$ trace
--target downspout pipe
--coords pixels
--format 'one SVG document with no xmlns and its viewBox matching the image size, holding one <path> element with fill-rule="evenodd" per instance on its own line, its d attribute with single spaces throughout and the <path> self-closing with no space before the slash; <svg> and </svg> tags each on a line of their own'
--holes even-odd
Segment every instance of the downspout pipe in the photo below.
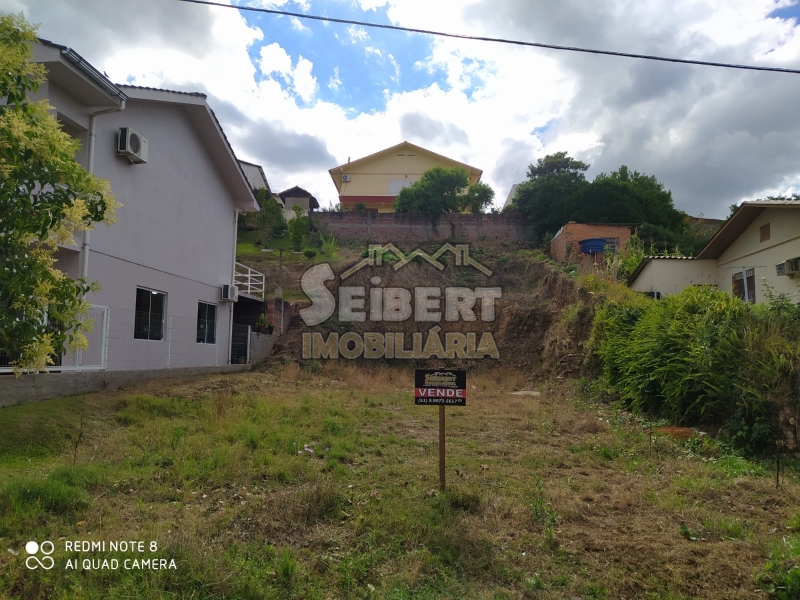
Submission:
<svg viewBox="0 0 800 600">
<path fill-rule="evenodd" d="M 126 106 L 126 100 L 121 100 L 119 106 L 90 113 L 89 118 L 89 130 L 88 153 L 87 170 L 90 174 L 94 175 L 94 161 L 96 137 L 96 133 L 95 120 L 97 116 L 115 112 L 123 111 Z M 82 279 L 88 280 L 89 257 L 90 247 L 90 229 L 83 232 L 83 239 L 81 253 L 81 260 L 79 276 Z"/>
<path fill-rule="evenodd" d="M 232 270 L 232 276 L 231 285 L 234 285 L 235 281 L 236 263 L 236 257 L 238 233 L 238 224 L 239 210 L 235 208 L 234 210 L 233 229 L 233 247 Z M 230 302 L 229 321 L 229 341 L 228 364 L 232 364 L 232 338 L 233 328 L 234 306 L 234 302 Z"/>
</svg>

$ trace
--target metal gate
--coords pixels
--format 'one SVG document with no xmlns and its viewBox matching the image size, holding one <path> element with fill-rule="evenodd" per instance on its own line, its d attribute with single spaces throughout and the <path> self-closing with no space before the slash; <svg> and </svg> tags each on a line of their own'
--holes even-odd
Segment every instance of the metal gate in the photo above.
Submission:
<svg viewBox="0 0 800 600">
<path fill-rule="evenodd" d="M 250 325 L 232 324 L 231 352 L 231 364 L 247 364 L 249 361 Z"/>
</svg>

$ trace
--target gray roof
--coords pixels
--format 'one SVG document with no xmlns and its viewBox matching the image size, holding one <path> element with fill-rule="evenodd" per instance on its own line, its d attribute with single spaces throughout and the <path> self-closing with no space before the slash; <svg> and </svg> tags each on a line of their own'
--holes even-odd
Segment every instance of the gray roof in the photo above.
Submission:
<svg viewBox="0 0 800 600">
<path fill-rule="evenodd" d="M 126 84 L 120 84 L 120 87 L 135 89 L 146 90 L 161 92 L 165 92 L 177 94 L 181 94 L 191 96 L 207 99 L 207 95 L 203 93 L 199 92 L 190 92 L 145 86 L 141 86 Z"/>
</svg>

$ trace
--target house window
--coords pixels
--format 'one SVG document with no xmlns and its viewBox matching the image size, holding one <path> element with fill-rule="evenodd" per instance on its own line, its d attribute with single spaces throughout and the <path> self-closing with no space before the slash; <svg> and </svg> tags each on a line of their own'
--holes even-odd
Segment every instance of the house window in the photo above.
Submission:
<svg viewBox="0 0 800 600">
<path fill-rule="evenodd" d="M 216 305 L 199 302 L 198 305 L 197 328 L 197 343 L 216 344 L 216 319 L 217 309 Z"/>
<path fill-rule="evenodd" d="M 404 187 L 410 187 L 414 182 L 408 179 L 401 180 L 389 180 L 389 196 L 397 196 Z"/>
<path fill-rule="evenodd" d="M 760 226 L 760 242 L 764 242 L 770 240 L 771 236 L 770 225 L 768 222 L 767 224 Z"/>
<path fill-rule="evenodd" d="M 148 340 L 163 340 L 164 322 L 166 299 L 166 294 L 161 292 L 142 288 L 137 288 L 136 293 L 136 304 L 134 338 Z"/>
<path fill-rule="evenodd" d="M 746 277 L 741 271 L 733 275 L 732 280 L 733 285 L 732 290 L 733 295 L 745 301 L 745 299 L 751 303 L 755 303 L 755 286 L 754 269 L 748 269 L 746 272 Z M 745 284 L 747 293 L 745 295 Z"/>
</svg>

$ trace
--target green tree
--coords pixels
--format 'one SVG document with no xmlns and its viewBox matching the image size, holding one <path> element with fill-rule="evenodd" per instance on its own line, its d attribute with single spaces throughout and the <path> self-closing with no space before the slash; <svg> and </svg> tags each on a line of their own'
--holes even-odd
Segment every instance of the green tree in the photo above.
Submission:
<svg viewBox="0 0 800 600">
<path fill-rule="evenodd" d="M 412 212 L 439 215 L 445 213 L 459 213 L 468 208 L 474 212 L 483 212 L 493 199 L 494 193 L 488 185 L 481 183 L 470 185 L 467 171 L 459 167 L 449 169 L 435 167 L 424 172 L 420 180 L 401 190 L 394 202 L 395 212 Z"/>
<path fill-rule="evenodd" d="M 556 232 L 568 221 L 600 223 L 628 223 L 637 226 L 639 238 L 647 245 L 674 252 L 678 249 L 691 254 L 700 250 L 714 232 L 713 228 L 692 224 L 688 215 L 674 207 L 672 195 L 655 177 L 632 171 L 625 165 L 610 173 L 600 173 L 592 182 L 586 182 L 584 173 L 590 166 L 572 158 L 563 151 L 540 159 L 528 169 L 528 180 L 519 186 L 511 209 L 522 213 L 533 223 L 539 235 L 545 237 Z"/>
<path fill-rule="evenodd" d="M 487 208 L 491 206 L 493 200 L 495 195 L 494 190 L 488 185 L 482 182 L 469 186 L 467 193 L 462 198 L 462 206 L 469 208 L 470 213 L 475 214 L 484 213 Z"/>
<path fill-rule="evenodd" d="M 303 209 L 298 206 L 294 206 L 293 209 L 296 216 L 288 222 L 288 227 L 290 242 L 294 251 L 300 251 L 305 237 L 309 229 L 309 220 L 303 213 Z"/>
<path fill-rule="evenodd" d="M 257 215 L 256 220 L 260 233 L 261 241 L 264 245 L 268 244 L 273 235 L 281 235 L 287 228 L 287 223 L 282 208 L 272 194 L 270 194 L 266 188 L 261 188 L 256 191 L 255 195 L 260 207 L 260 211 Z"/>
<path fill-rule="evenodd" d="M 518 186 L 512 210 L 517 211 L 527 217 L 534 226 L 540 238 L 548 233 L 552 235 L 569 220 L 577 220 L 574 216 L 582 194 L 588 184 L 585 179 L 585 173 L 590 165 L 574 159 L 564 151 L 538 159 L 536 165 L 530 165 L 528 169 L 528 180 Z"/>
<path fill-rule="evenodd" d="M 107 181 L 93 177 L 74 160 L 80 144 L 63 131 L 51 112 L 52 108 L 46 100 L 31 102 L 27 96 L 45 80 L 45 68 L 32 62 L 31 44 L 35 41 L 36 28 L 27 23 L 22 15 L 0 14 L 0 198 L 0 348 L 6 353 L 17 372 L 41 370 L 53 362 L 51 356 L 64 352 L 67 347 L 87 348 L 84 332 L 92 325 L 81 320 L 89 306 L 82 296 L 99 287 L 84 280 L 72 280 L 55 267 L 54 255 L 59 244 L 73 244 L 75 232 L 91 229 L 98 222 L 113 223 L 116 205 Z"/>
</svg>

